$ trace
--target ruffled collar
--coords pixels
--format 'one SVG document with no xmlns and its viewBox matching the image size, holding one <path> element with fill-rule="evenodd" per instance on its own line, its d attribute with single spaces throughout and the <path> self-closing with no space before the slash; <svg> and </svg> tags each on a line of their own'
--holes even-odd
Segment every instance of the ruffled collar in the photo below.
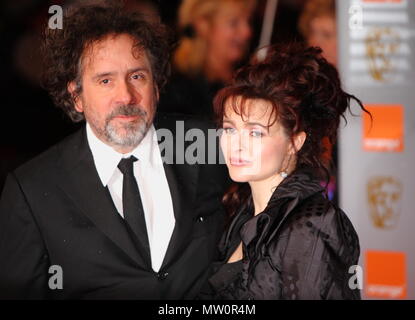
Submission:
<svg viewBox="0 0 415 320">
<path fill-rule="evenodd" d="M 304 200 L 317 193 L 323 192 L 324 188 L 314 176 L 311 170 L 307 169 L 297 169 L 285 178 L 275 189 L 264 211 L 253 217 L 253 208 L 250 206 L 243 207 L 237 214 L 230 225 L 221 247 L 224 249 L 230 245 L 230 240 L 234 233 L 240 230 L 240 235 L 243 242 L 247 246 L 256 238 L 256 250 L 261 243 L 268 243 L 275 235 L 286 218 L 292 211 L 296 207 Z"/>
</svg>

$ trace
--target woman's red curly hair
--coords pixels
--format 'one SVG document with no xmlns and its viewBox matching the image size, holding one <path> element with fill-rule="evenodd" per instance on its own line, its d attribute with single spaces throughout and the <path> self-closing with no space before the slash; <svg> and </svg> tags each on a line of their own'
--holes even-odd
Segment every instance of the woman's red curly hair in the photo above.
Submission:
<svg viewBox="0 0 415 320">
<path fill-rule="evenodd" d="M 329 140 L 331 144 L 335 143 L 340 120 L 344 115 L 345 111 L 350 108 L 350 102 L 353 98 L 359 105 L 361 109 L 367 112 L 359 99 L 343 91 L 337 69 L 321 56 L 321 49 L 317 47 L 304 47 L 300 44 L 294 43 L 289 45 L 277 45 L 268 47 L 266 56 L 263 60 L 253 59 L 251 63 L 238 70 L 231 85 L 227 86 L 218 92 L 214 100 L 214 109 L 218 125 L 222 126 L 222 120 L 226 113 L 225 105 L 228 100 L 238 98 L 241 102 L 231 104 L 235 112 L 243 116 L 247 115 L 248 104 L 243 103 L 247 100 L 258 99 L 267 101 L 273 109 L 271 114 L 270 125 L 275 121 L 279 122 L 285 130 L 286 135 L 291 138 L 302 131 L 306 133 L 306 139 L 301 149 L 296 152 L 296 169 L 302 167 L 310 168 L 319 176 L 329 178 L 327 158 L 325 156 L 327 144 L 323 142 Z M 246 190 L 241 189 L 239 184 L 239 188 L 234 185 L 225 196 L 225 203 L 232 198 L 236 201 L 238 197 L 246 198 L 250 193 Z M 236 204 L 241 205 L 240 200 Z"/>
</svg>

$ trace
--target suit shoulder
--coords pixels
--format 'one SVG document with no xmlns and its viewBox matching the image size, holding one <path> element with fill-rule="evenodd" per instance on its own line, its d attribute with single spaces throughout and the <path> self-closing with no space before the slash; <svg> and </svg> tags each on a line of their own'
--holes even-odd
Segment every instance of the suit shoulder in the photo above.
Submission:
<svg viewBox="0 0 415 320">
<path fill-rule="evenodd" d="M 322 194 L 320 193 L 316 193 L 297 204 L 287 216 L 282 220 L 279 230 L 273 230 L 273 234 L 272 238 L 276 237 L 277 238 L 299 233 L 305 236 L 314 237 L 321 233 L 332 232 L 336 230 L 336 226 L 339 222 L 347 218 L 343 211 L 337 207 Z M 273 227 L 277 227 L 280 223 L 274 224 Z M 307 230 L 311 232 L 306 232 Z"/>
<path fill-rule="evenodd" d="M 311 197 L 295 208 L 282 224 L 280 229 L 269 239 L 269 249 L 276 263 L 282 263 L 281 258 L 281 253 L 288 254 L 293 257 L 307 256 L 312 258 L 310 248 L 316 246 L 321 246 L 331 259 L 344 266 L 348 266 L 357 264 L 360 252 L 359 238 L 351 222 L 343 211 L 322 195 Z"/>
<path fill-rule="evenodd" d="M 292 215 L 288 218 L 280 235 L 289 234 L 292 236 L 299 233 L 303 238 L 316 239 L 320 239 L 328 246 L 336 249 L 343 247 L 354 257 L 355 253 L 359 251 L 359 241 L 358 236 L 354 228 L 352 223 L 342 209 L 341 209 L 321 194 L 316 194 L 305 201 L 294 210 Z"/>
<path fill-rule="evenodd" d="M 312 197 L 303 204 L 299 210 L 299 214 L 307 218 L 307 220 L 320 227 L 320 229 L 329 234 L 334 234 L 339 232 L 340 229 L 348 233 L 356 233 L 352 224 L 352 223 L 346 213 L 340 208 L 328 199 L 321 194 Z"/>
<path fill-rule="evenodd" d="M 316 193 L 316 194 L 306 199 L 293 209 L 291 215 L 287 217 L 287 223 L 292 223 L 308 225 L 312 224 L 322 230 L 326 230 L 331 228 L 335 229 L 337 224 L 346 222 L 350 223 L 350 222 L 347 216 L 339 207 L 334 204 L 321 193 Z"/>
</svg>

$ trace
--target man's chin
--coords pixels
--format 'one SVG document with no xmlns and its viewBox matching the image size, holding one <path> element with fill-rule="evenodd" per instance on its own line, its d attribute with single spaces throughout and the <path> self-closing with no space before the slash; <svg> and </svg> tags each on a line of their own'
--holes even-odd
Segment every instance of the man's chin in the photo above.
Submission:
<svg viewBox="0 0 415 320">
<path fill-rule="evenodd" d="M 143 130 L 145 129 L 138 127 L 140 128 L 134 128 L 132 131 L 132 128 L 117 128 L 117 130 L 113 130 L 107 133 L 107 136 L 111 142 L 116 144 L 120 146 L 130 146 L 128 147 L 136 146 L 141 142 L 146 134 L 147 130 Z"/>
</svg>

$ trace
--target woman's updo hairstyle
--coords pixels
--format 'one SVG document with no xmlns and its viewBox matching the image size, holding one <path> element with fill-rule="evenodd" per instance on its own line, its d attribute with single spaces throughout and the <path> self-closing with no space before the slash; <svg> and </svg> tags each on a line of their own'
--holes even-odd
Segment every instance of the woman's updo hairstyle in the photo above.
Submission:
<svg viewBox="0 0 415 320">
<path fill-rule="evenodd" d="M 222 120 L 225 114 L 225 104 L 228 99 L 242 98 L 240 104 L 231 103 L 235 112 L 244 116 L 248 114 L 247 106 L 244 102 L 249 99 L 261 99 L 269 102 L 273 109 L 270 124 L 278 120 L 284 128 L 287 135 L 292 138 L 297 134 L 304 131 L 307 137 L 303 146 L 297 153 L 296 167 L 312 167 L 318 173 L 325 175 L 327 171 L 327 164 L 323 156 L 327 150 L 322 140 L 328 139 L 332 145 L 336 141 L 339 124 L 346 110 L 350 108 L 350 102 L 353 98 L 362 109 L 367 113 L 360 100 L 342 90 L 340 79 L 336 68 L 321 56 L 321 49 L 317 47 L 304 48 L 301 44 L 294 43 L 290 45 L 277 45 L 268 47 L 266 56 L 261 61 L 257 58 L 252 59 L 251 63 L 238 70 L 231 85 L 219 91 L 214 100 L 214 108 L 218 124 L 222 126 Z"/>
<path fill-rule="evenodd" d="M 351 99 L 355 100 L 362 110 L 368 113 L 358 98 L 343 91 L 338 73 L 335 67 L 322 57 L 322 50 L 317 47 L 311 47 L 305 48 L 302 44 L 295 43 L 288 45 L 278 45 L 267 47 L 267 52 L 265 58 L 259 60 L 256 55 L 250 63 L 238 70 L 231 85 L 224 88 L 217 93 L 214 102 L 214 109 L 218 125 L 222 127 L 222 121 L 226 113 L 225 103 L 230 99 L 230 104 L 235 112 L 243 117 L 248 116 L 248 106 L 245 102 L 252 99 L 261 99 L 269 102 L 272 110 L 269 126 L 278 121 L 282 125 L 287 135 L 291 139 L 303 131 L 306 133 L 306 139 L 301 149 L 296 152 L 296 169 L 305 167 L 312 170 L 318 178 L 324 178 L 329 181 L 329 169 L 331 164 L 327 159 L 327 145 L 333 145 L 337 137 L 337 132 L 341 118 L 350 107 Z M 232 215 L 237 208 L 250 203 L 250 193 L 248 184 L 234 184 L 224 196 L 224 203 Z"/>
</svg>

